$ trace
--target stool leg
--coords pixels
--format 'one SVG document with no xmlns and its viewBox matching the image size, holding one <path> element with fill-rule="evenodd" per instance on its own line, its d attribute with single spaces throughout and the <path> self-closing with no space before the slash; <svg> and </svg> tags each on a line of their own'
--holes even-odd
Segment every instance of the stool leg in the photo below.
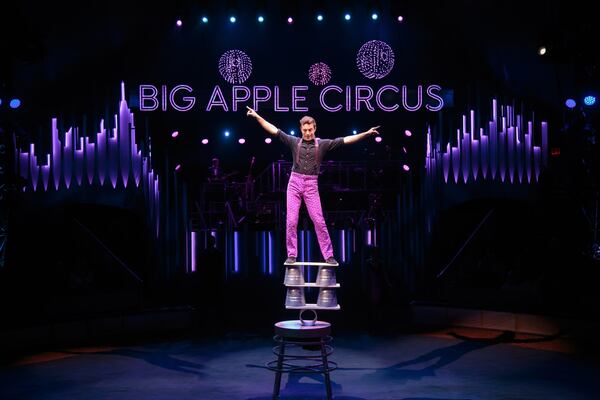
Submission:
<svg viewBox="0 0 600 400">
<path fill-rule="evenodd" d="M 322 339 L 321 342 L 321 351 L 323 366 L 327 397 L 328 400 L 332 400 L 332 393 L 330 377 L 328 365 L 328 361 L 326 351 L 325 343 Z"/>
<path fill-rule="evenodd" d="M 282 373 L 282 369 L 284 357 L 285 349 L 285 344 L 283 340 L 279 345 L 277 365 L 277 369 L 274 386 L 273 393 L 273 400 L 277 399 L 279 396 L 281 383 Z"/>
</svg>

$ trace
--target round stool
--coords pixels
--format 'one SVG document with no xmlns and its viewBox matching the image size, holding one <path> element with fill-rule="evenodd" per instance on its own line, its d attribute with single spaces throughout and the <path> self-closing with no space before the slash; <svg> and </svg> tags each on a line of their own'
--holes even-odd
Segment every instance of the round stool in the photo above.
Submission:
<svg viewBox="0 0 600 400">
<path fill-rule="evenodd" d="M 279 344 L 273 348 L 273 353 L 277 356 L 277 360 L 266 363 L 267 368 L 276 372 L 273 393 L 273 399 L 278 399 L 280 390 L 282 373 L 299 372 L 324 374 L 327 397 L 328 400 L 332 398 L 331 382 L 329 373 L 337 368 L 337 363 L 328 360 L 328 356 L 332 354 L 333 348 L 329 344 L 332 340 L 330 322 L 316 321 L 311 325 L 302 324 L 300 320 L 289 320 L 275 323 L 275 333 L 274 340 Z M 320 354 L 314 355 L 307 352 L 320 350 Z"/>
</svg>

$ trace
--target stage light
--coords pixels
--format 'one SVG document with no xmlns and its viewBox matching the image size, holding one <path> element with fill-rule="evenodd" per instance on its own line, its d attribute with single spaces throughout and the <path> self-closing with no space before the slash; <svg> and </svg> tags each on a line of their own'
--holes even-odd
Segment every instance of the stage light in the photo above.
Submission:
<svg viewBox="0 0 600 400">
<path fill-rule="evenodd" d="M 404 19 L 403 16 L 398 16 L 397 19 L 398 22 L 403 22 Z"/>
<path fill-rule="evenodd" d="M 229 137 L 230 136 L 230 132 L 229 131 L 225 131 L 224 134 L 225 137 Z"/>
<path fill-rule="evenodd" d="M 179 19 L 176 21 L 176 25 L 179 27 L 183 26 L 182 25 L 182 21 L 183 20 Z"/>
<path fill-rule="evenodd" d="M 316 18 L 318 21 L 323 21 L 324 18 L 322 14 L 318 14 Z"/>
<path fill-rule="evenodd" d="M 377 13 L 373 13 L 371 16 L 372 20 L 376 20 L 378 19 L 378 15 Z"/>
<path fill-rule="evenodd" d="M 2 99 L 0 99 L 0 107 L 2 104 Z"/>
<path fill-rule="evenodd" d="M 13 98 L 15 99 L 10 100 L 9 104 L 10 108 L 14 109 L 18 108 L 21 104 L 21 101 L 17 98 Z"/>
<path fill-rule="evenodd" d="M 230 16 L 229 20 L 231 24 L 232 23 L 235 23 L 236 21 L 236 17 L 234 16 Z"/>
<path fill-rule="evenodd" d="M 171 137 L 174 138 L 178 137 L 179 133 L 178 131 L 174 131 L 173 133 L 172 131 Z"/>
<path fill-rule="evenodd" d="M 290 133 L 291 135 L 295 135 L 295 131 L 293 130 L 291 130 Z"/>
<path fill-rule="evenodd" d="M 238 141 L 239 144 L 245 144 L 245 140 L 244 138 L 240 138 Z"/>
<path fill-rule="evenodd" d="M 259 23 L 265 22 L 264 21 L 264 17 L 262 16 L 258 16 L 257 19 Z"/>
<path fill-rule="evenodd" d="M 567 106 L 569 109 L 573 109 L 576 105 L 576 101 L 573 99 L 570 98 L 565 101 L 566 108 Z"/>
<path fill-rule="evenodd" d="M 405 171 L 409 171 L 410 169 L 410 167 L 408 165 L 404 164 L 403 166 L 403 170 Z"/>
<path fill-rule="evenodd" d="M 589 95 L 584 97 L 584 104 L 587 106 L 591 106 L 595 105 L 596 101 L 596 97 L 592 95 Z M 12 102 L 11 103 L 12 105 Z"/>
<path fill-rule="evenodd" d="M 380 136 L 377 136 L 375 139 L 376 142 L 379 143 L 383 140 L 382 139 Z"/>
<path fill-rule="evenodd" d="M 203 138 L 201 142 L 204 146 L 205 145 L 209 143 L 209 140 L 205 138 L 204 139 Z"/>
<path fill-rule="evenodd" d="M 265 142 L 266 144 L 270 144 L 272 141 L 272 139 L 270 138 L 265 138 Z"/>
<path fill-rule="evenodd" d="M 348 13 L 347 12 L 344 16 L 344 18 L 347 22 L 348 21 L 351 19 L 351 15 Z"/>
<path fill-rule="evenodd" d="M 208 18 L 205 16 L 204 15 L 201 19 L 202 23 L 208 23 Z"/>
<path fill-rule="evenodd" d="M 179 171 L 181 169 L 181 165 L 179 164 L 177 164 L 175 168 L 175 171 Z"/>
<path fill-rule="evenodd" d="M 406 154 L 407 153 L 407 149 L 404 147 L 402 147 L 403 152 Z"/>
<path fill-rule="evenodd" d="M 354 136 L 355 135 L 357 134 L 357 130 L 353 130 L 352 132 Z"/>
<path fill-rule="evenodd" d="M 545 46 L 540 46 L 538 49 L 538 55 L 540 55 L 541 56 L 546 54 L 547 50 Z"/>
<path fill-rule="evenodd" d="M 288 17 L 287 20 L 288 24 L 292 24 L 293 23 L 293 19 L 292 17 Z"/>
<path fill-rule="evenodd" d="M 405 130 L 405 136 L 410 137 L 412 136 L 412 132 L 409 130 Z"/>
</svg>

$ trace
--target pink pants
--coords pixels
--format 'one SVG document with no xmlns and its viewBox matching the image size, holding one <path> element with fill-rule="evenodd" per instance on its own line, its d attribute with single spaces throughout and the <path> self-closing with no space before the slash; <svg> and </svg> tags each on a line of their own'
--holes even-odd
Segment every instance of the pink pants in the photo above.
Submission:
<svg viewBox="0 0 600 400">
<path fill-rule="evenodd" d="M 333 256 L 332 244 L 323 215 L 318 188 L 318 176 L 306 175 L 292 172 L 288 183 L 287 192 L 286 244 L 288 257 L 297 257 L 297 229 L 299 213 L 302 201 L 304 200 L 310 217 L 313 222 L 315 229 L 321 252 L 325 260 Z"/>
</svg>

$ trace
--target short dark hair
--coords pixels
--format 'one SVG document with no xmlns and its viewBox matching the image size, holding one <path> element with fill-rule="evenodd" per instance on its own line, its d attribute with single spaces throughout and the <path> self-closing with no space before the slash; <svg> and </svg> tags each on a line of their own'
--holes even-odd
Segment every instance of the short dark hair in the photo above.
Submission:
<svg viewBox="0 0 600 400">
<path fill-rule="evenodd" d="M 304 124 L 312 124 L 316 130 L 316 122 L 314 118 L 309 116 L 304 116 L 300 119 L 299 123 L 301 128 Z"/>
</svg>

